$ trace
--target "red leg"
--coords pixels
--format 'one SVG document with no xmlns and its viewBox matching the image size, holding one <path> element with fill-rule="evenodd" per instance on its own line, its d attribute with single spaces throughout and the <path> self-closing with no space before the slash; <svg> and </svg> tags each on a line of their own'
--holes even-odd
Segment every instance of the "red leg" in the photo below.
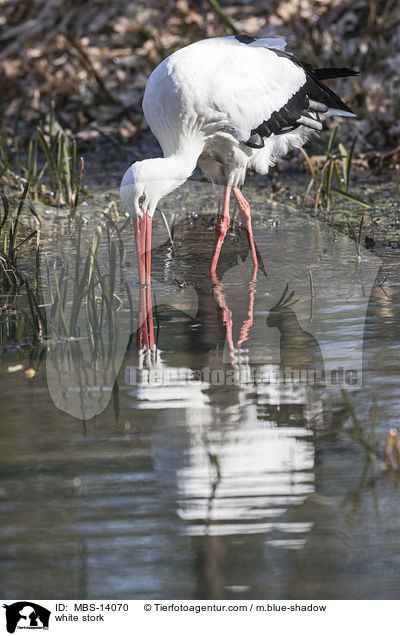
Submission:
<svg viewBox="0 0 400 636">
<path fill-rule="evenodd" d="M 254 268 L 254 273 L 256 273 L 258 266 L 258 261 L 256 253 L 252 228 L 250 210 L 250 205 L 243 196 L 238 187 L 234 185 L 233 191 L 238 204 L 241 215 L 242 221 L 246 228 L 248 235 L 248 239 L 250 251 L 251 251 Z"/>
<path fill-rule="evenodd" d="M 230 201 L 231 185 L 227 183 L 225 187 L 223 208 L 222 213 L 217 222 L 215 230 L 216 236 L 216 242 L 210 272 L 212 280 L 215 285 L 214 294 L 222 313 L 222 323 L 226 330 L 226 335 L 231 355 L 234 355 L 234 347 L 232 331 L 232 313 L 226 303 L 225 296 L 223 292 L 222 285 L 216 274 L 216 269 L 218 262 L 220 253 L 230 222 L 230 216 L 229 211 Z"/>
<path fill-rule="evenodd" d="M 233 327 L 232 317 L 232 313 L 226 303 L 225 295 L 222 288 L 222 285 L 215 274 L 212 276 L 215 287 L 214 292 L 216 300 L 221 310 L 222 314 L 222 323 L 226 330 L 226 335 L 229 347 L 231 354 L 234 354 L 235 349 L 233 341 L 232 329 Z"/>
<path fill-rule="evenodd" d="M 230 200 L 230 195 L 232 187 L 229 183 L 225 185 L 224 201 L 222 213 L 217 222 L 215 230 L 216 234 L 216 240 L 214 252 L 210 270 L 211 276 L 215 275 L 220 253 L 230 222 L 229 208 Z"/>
<path fill-rule="evenodd" d="M 253 323 L 254 298 L 256 289 L 255 284 L 254 275 L 249 284 L 249 302 L 248 307 L 247 318 L 243 321 L 238 340 L 236 346 L 238 348 L 248 339 L 249 335 L 249 331 Z"/>
</svg>

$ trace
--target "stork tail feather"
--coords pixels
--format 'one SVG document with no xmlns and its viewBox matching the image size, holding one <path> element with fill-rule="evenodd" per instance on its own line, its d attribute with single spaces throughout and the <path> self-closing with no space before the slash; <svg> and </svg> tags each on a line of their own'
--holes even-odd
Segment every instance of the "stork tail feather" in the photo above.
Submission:
<svg viewBox="0 0 400 636">
<path fill-rule="evenodd" d="M 319 80 L 332 79 L 332 78 L 353 76 L 358 75 L 359 71 L 347 68 L 324 68 L 320 69 L 314 69 L 314 73 Z"/>
</svg>

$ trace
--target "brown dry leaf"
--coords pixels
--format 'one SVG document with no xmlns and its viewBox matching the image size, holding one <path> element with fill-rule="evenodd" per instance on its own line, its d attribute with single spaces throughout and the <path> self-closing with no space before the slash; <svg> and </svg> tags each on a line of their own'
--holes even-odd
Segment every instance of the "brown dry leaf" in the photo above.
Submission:
<svg viewBox="0 0 400 636">
<path fill-rule="evenodd" d="M 120 135 L 124 138 L 129 138 L 133 136 L 137 131 L 137 126 L 136 126 L 131 122 L 127 119 L 125 117 L 121 125 L 118 130 Z"/>
</svg>

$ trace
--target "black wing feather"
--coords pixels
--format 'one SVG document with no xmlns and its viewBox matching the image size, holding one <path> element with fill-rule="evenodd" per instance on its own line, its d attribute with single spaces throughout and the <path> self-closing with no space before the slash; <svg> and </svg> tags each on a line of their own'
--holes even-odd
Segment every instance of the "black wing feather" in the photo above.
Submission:
<svg viewBox="0 0 400 636">
<path fill-rule="evenodd" d="M 303 62 L 286 52 L 274 49 L 269 49 L 279 56 L 286 57 L 305 71 L 306 80 L 302 87 L 294 94 L 282 108 L 272 114 L 269 119 L 264 121 L 256 128 L 251 131 L 251 137 L 246 143 L 249 147 L 260 148 L 264 147 L 264 139 L 273 134 L 277 135 L 289 132 L 300 126 L 298 119 L 303 115 L 313 119 L 309 109 L 311 100 L 324 105 L 328 108 L 337 109 L 352 113 L 351 109 L 327 86 L 320 80 L 338 77 L 344 77 L 358 74 L 355 70 L 343 68 L 314 69 L 310 63 Z"/>
<path fill-rule="evenodd" d="M 360 71 L 356 71 L 352 69 L 346 68 L 324 68 L 320 69 L 314 69 L 314 73 L 319 80 L 329 79 L 341 77 L 345 77 L 358 75 Z"/>
</svg>

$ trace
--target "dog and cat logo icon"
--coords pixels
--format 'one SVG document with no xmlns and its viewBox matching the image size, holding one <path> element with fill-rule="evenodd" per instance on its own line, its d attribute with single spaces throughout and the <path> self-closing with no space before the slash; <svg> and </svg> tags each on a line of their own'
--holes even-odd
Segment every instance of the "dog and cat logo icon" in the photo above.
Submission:
<svg viewBox="0 0 400 636">
<path fill-rule="evenodd" d="M 51 612 L 42 606 L 30 601 L 20 601 L 9 605 L 4 604 L 3 606 L 6 611 L 6 625 L 8 633 L 13 634 L 16 629 L 48 629 L 50 616 Z"/>
</svg>

